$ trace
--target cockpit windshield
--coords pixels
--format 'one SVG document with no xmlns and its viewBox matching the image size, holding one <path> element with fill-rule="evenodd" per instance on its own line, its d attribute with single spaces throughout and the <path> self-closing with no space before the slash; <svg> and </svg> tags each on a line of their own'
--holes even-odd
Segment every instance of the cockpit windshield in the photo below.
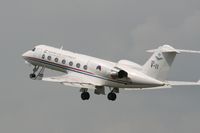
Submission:
<svg viewBox="0 0 200 133">
<path fill-rule="evenodd" d="M 37 48 L 33 48 L 32 51 L 34 52 L 36 49 Z"/>
</svg>

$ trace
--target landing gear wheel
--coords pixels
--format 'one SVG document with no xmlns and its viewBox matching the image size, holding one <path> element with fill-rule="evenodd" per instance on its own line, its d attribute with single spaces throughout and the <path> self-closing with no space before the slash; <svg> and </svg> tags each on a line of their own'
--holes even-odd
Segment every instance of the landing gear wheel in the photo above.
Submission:
<svg viewBox="0 0 200 133">
<path fill-rule="evenodd" d="M 81 95 L 81 99 L 84 100 L 89 100 L 90 96 L 91 95 L 87 92 L 83 92 Z"/>
<path fill-rule="evenodd" d="M 110 92 L 107 97 L 109 99 L 107 100 L 115 101 L 117 97 L 115 93 L 111 92 Z"/>
<path fill-rule="evenodd" d="M 37 76 L 33 73 L 29 75 L 31 79 L 35 78 Z"/>
</svg>

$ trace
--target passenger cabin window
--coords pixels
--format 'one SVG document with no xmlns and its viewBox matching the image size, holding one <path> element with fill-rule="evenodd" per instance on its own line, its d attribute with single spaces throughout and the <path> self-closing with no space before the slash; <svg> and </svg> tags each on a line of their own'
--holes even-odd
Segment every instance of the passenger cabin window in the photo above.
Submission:
<svg viewBox="0 0 200 133">
<path fill-rule="evenodd" d="M 65 64 L 66 62 L 66 60 L 62 60 L 62 64 Z"/>
<path fill-rule="evenodd" d="M 51 60 L 51 56 L 49 56 L 46 58 L 50 61 Z"/>
<path fill-rule="evenodd" d="M 88 66 L 87 68 L 87 65 L 85 65 L 83 66 L 84 70 L 87 70 Z"/>
<path fill-rule="evenodd" d="M 76 66 L 78 68 L 80 68 L 81 65 L 79 64 L 81 63 L 77 63 Z"/>
<path fill-rule="evenodd" d="M 72 60 L 71 62 L 70 60 L 69 65 L 72 66 L 73 64 Z"/>
<path fill-rule="evenodd" d="M 45 59 L 45 54 L 43 54 L 42 57 L 42 59 Z"/>
<path fill-rule="evenodd" d="M 58 62 L 58 58 L 55 58 L 54 61 L 57 62 Z"/>
</svg>

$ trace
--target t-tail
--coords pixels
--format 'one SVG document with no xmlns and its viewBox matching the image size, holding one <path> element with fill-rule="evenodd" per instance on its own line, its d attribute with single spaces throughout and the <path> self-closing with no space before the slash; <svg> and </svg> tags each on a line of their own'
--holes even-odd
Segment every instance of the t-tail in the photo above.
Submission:
<svg viewBox="0 0 200 133">
<path fill-rule="evenodd" d="M 165 81 L 168 75 L 169 71 L 176 56 L 178 54 L 183 52 L 188 53 L 200 53 L 200 51 L 184 50 L 176 49 L 171 46 L 167 45 L 162 45 L 164 46 L 160 46 L 158 49 L 150 50 L 146 51 L 149 52 L 153 53 L 153 54 L 149 60 L 143 65 L 143 73 L 147 74 L 147 75 L 152 77 L 156 79 L 161 81 Z"/>
</svg>

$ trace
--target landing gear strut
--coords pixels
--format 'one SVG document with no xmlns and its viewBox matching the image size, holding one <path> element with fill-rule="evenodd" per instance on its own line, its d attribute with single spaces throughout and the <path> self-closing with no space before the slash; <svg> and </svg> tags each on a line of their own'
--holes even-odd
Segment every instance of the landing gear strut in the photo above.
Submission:
<svg viewBox="0 0 200 133">
<path fill-rule="evenodd" d="M 42 67 L 36 76 L 36 72 L 39 70 L 40 66 L 39 66 L 35 66 L 33 70 L 33 71 L 34 72 L 29 75 L 31 79 L 36 80 L 37 79 L 38 80 L 42 80 L 42 79 L 44 75 L 43 73 L 44 73 L 45 68 L 43 65 Z"/>
<path fill-rule="evenodd" d="M 39 67 L 40 66 L 35 66 L 33 70 L 33 74 L 32 72 L 29 76 L 31 79 L 35 79 L 36 78 L 36 74 L 34 74 L 38 71 Z"/>
</svg>

